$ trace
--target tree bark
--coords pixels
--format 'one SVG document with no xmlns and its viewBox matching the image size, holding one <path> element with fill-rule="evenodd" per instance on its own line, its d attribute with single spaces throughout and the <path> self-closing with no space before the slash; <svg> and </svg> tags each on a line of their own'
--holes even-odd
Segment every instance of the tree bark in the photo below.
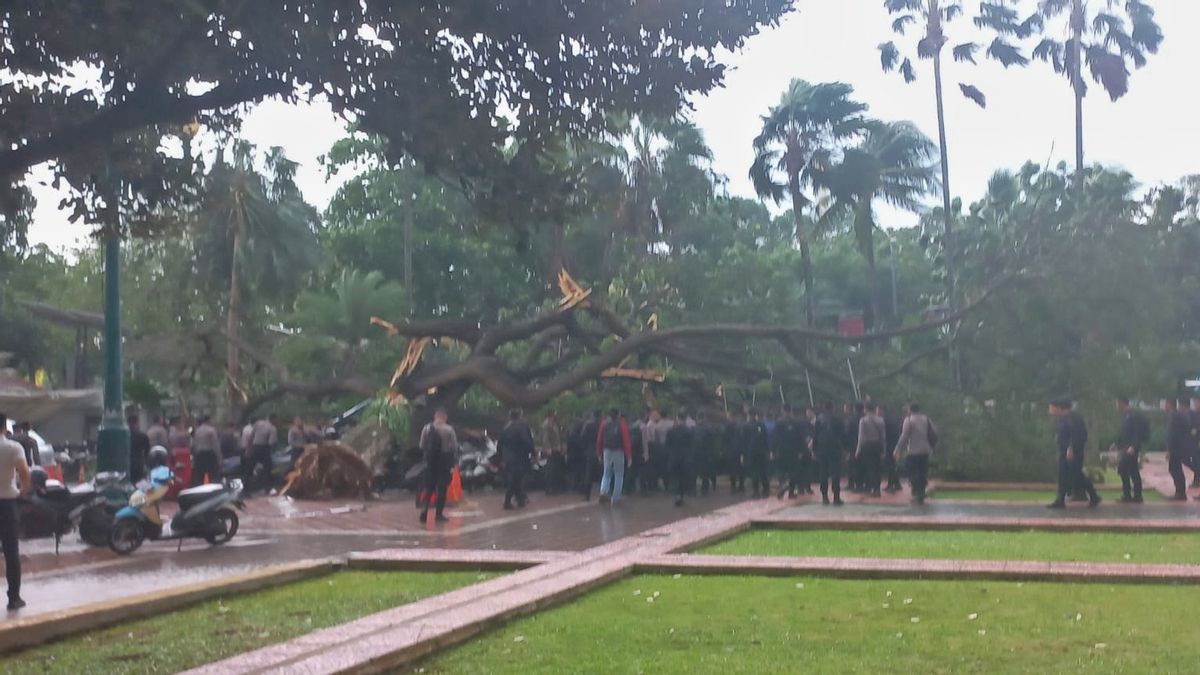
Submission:
<svg viewBox="0 0 1200 675">
<path fill-rule="evenodd" d="M 943 250 L 946 257 L 946 270 L 947 302 L 952 310 L 957 306 L 956 294 L 956 256 L 953 237 L 951 193 L 943 89 L 941 62 L 941 49 L 933 57 L 935 81 L 935 92 L 937 113 L 942 180 L 943 214 Z"/>
<path fill-rule="evenodd" d="M 1072 77 L 1072 86 L 1075 108 L 1075 136 L 1076 146 L 1075 155 L 1076 163 L 1075 186 L 1076 190 L 1081 190 L 1084 183 L 1083 108 L 1084 89 L 1082 63 L 1082 46 L 1084 11 L 1082 0 L 1073 0 L 1071 23 L 1071 30 L 1073 42 L 1074 61 Z"/>
<path fill-rule="evenodd" d="M 804 228 L 803 217 L 804 201 L 800 189 L 799 170 L 789 170 L 789 189 L 791 196 L 795 226 L 795 235 L 800 247 L 801 261 L 801 276 L 804 287 L 805 315 L 805 325 L 811 327 L 815 322 L 814 284 L 809 240 Z"/>
<path fill-rule="evenodd" d="M 245 215 L 239 194 L 235 198 L 235 208 L 233 216 L 233 240 L 230 263 L 231 269 L 229 299 L 226 320 L 226 333 L 228 337 L 226 367 L 229 379 L 227 389 L 229 414 L 231 418 L 237 419 L 241 417 L 240 392 L 237 384 L 240 367 L 240 350 L 237 344 L 239 339 L 239 321 L 241 302 L 240 275 L 241 255 L 245 233 Z"/>
</svg>

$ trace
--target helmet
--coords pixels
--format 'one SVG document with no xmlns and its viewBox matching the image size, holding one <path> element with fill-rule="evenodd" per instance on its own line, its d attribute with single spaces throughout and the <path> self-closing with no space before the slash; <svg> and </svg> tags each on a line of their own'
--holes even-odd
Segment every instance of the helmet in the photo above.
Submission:
<svg viewBox="0 0 1200 675">
<path fill-rule="evenodd" d="M 31 479 L 32 487 L 36 490 L 40 490 L 45 488 L 48 477 L 47 471 L 42 466 L 35 466 L 30 468 Z"/>
<path fill-rule="evenodd" d="M 168 463 L 169 455 L 168 451 L 162 446 L 155 446 L 149 451 L 147 461 L 150 468 L 164 466 Z"/>
</svg>

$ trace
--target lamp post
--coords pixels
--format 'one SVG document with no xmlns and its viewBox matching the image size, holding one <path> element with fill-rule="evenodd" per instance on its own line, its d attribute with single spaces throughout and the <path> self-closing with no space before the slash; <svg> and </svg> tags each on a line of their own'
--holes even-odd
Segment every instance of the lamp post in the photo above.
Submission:
<svg viewBox="0 0 1200 675">
<path fill-rule="evenodd" d="M 119 208 L 118 203 L 119 189 L 108 180 L 106 215 L 103 227 L 104 271 L 104 367 L 105 371 L 104 392 L 104 413 L 98 435 L 97 454 L 97 471 L 128 472 L 130 456 L 130 432 L 125 422 L 123 391 L 121 310 L 120 301 L 120 268 L 121 260 Z"/>
<path fill-rule="evenodd" d="M 894 237 L 885 230 L 882 230 L 887 237 L 889 245 L 889 252 L 891 272 L 892 308 L 892 314 L 894 319 L 898 314 L 897 269 L 895 255 Z"/>
</svg>

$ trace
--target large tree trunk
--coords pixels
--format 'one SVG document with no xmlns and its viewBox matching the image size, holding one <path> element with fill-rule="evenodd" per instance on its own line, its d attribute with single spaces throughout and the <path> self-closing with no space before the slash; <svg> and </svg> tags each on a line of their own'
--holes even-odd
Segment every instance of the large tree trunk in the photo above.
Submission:
<svg viewBox="0 0 1200 675">
<path fill-rule="evenodd" d="M 795 236 L 799 244 L 801 256 L 801 276 L 804 287 L 804 294 L 806 326 L 813 326 L 815 321 L 814 284 L 809 240 L 804 228 L 803 217 L 804 202 L 800 189 L 799 175 L 797 171 L 791 171 L 789 177 L 789 190 L 791 195 L 795 225 Z"/>
<path fill-rule="evenodd" d="M 237 346 L 241 300 L 240 262 L 245 230 L 244 214 L 239 205 L 234 214 L 234 230 L 230 264 L 231 268 L 229 298 L 226 320 L 226 331 L 228 336 L 226 368 L 228 381 L 227 386 L 229 419 L 240 419 L 241 401 L 242 393 L 239 389 L 240 352 Z"/>
<path fill-rule="evenodd" d="M 879 322 L 880 313 L 879 310 L 878 295 L 879 289 L 877 263 L 875 254 L 873 237 L 867 252 L 868 274 L 867 282 L 868 294 L 867 320 L 866 326 L 873 330 Z"/>
<path fill-rule="evenodd" d="M 1083 107 L 1084 89 L 1082 63 L 1082 51 L 1081 47 L 1083 28 L 1084 11 L 1082 0 L 1074 0 L 1071 19 L 1071 31 L 1073 43 L 1071 49 L 1074 55 L 1073 59 L 1072 88 L 1075 106 L 1075 139 L 1076 143 L 1075 156 L 1076 163 L 1075 186 L 1077 190 L 1082 188 L 1084 180 Z"/>
<path fill-rule="evenodd" d="M 952 310 L 956 305 L 956 259 L 952 228 L 951 195 L 947 141 L 943 94 L 943 87 L 941 63 L 941 51 L 933 57 L 935 80 L 935 88 L 942 180 L 943 214 L 943 250 L 946 257 L 946 270 L 947 302 Z"/>
<path fill-rule="evenodd" d="M 565 264 L 565 237 L 564 226 L 561 222 L 549 225 L 548 236 L 548 245 L 545 277 L 543 282 L 550 290 L 552 295 L 557 294 L 559 276 Z"/>
</svg>

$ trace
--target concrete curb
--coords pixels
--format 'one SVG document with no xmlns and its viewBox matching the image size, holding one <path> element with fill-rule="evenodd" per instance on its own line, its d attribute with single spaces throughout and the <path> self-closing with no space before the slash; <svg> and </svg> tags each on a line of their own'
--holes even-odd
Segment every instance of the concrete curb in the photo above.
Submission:
<svg viewBox="0 0 1200 675">
<path fill-rule="evenodd" d="M 1154 584 L 1200 584 L 1200 566 L 1187 565 L 1071 562 L 840 558 L 701 555 L 663 555 L 645 558 L 635 564 L 635 573 L 778 576 L 813 576 L 843 579 L 917 579 L 1015 581 L 1045 581 L 1063 583 Z"/>
<path fill-rule="evenodd" d="M 237 593 L 247 593 L 287 583 L 308 579 L 334 572 L 342 563 L 335 559 L 304 561 L 269 567 L 249 573 L 174 587 L 165 590 L 139 594 L 117 600 L 101 602 L 0 624 L 0 654 L 31 647 L 75 634 L 100 629 L 123 622 L 144 618 L 179 609 L 205 600 Z"/>
<path fill-rule="evenodd" d="M 572 554 L 566 552 L 548 551 L 473 550 L 429 549 L 393 549 L 374 552 L 351 554 L 347 561 L 348 568 L 382 571 L 426 571 L 437 572 L 455 570 L 473 571 L 477 570 L 496 571 L 509 571 L 520 570 L 560 560 Z"/>
<path fill-rule="evenodd" d="M 841 517 L 819 518 L 783 516 L 772 515 L 755 519 L 750 525 L 755 528 L 804 530 L 821 529 L 860 530 L 900 529 L 905 530 L 962 530 L 1075 532 L 1154 533 L 1200 532 L 1200 520 L 1136 519 L 1107 518 L 1103 519 L 1052 518 L 899 516 L 874 515 L 859 517 Z"/>
</svg>

